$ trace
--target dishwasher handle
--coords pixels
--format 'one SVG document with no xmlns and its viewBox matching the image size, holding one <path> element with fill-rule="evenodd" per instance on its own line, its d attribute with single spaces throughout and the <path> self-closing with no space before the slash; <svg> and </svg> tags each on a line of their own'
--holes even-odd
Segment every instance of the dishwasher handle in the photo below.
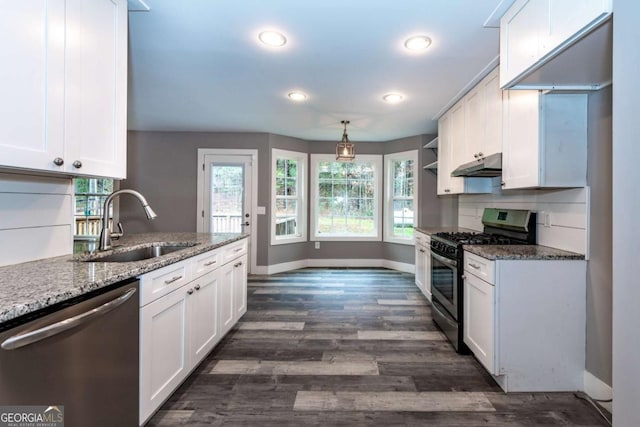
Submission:
<svg viewBox="0 0 640 427">
<path fill-rule="evenodd" d="M 102 305 L 83 313 L 29 332 L 13 336 L 5 340 L 0 346 L 3 350 L 14 350 L 29 345 L 83 324 L 93 318 L 106 314 L 124 303 L 136 292 L 136 288 L 131 288 L 118 297 Z"/>
</svg>

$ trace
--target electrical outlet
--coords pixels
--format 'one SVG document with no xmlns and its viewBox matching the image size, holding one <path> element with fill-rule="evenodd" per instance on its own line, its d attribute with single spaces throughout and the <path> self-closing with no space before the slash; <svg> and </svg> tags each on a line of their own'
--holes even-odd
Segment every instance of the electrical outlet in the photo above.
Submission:
<svg viewBox="0 0 640 427">
<path fill-rule="evenodd" d="M 543 219 L 543 223 L 544 227 L 550 228 L 551 226 L 551 213 L 547 212 L 542 212 Z"/>
<path fill-rule="evenodd" d="M 320 249 L 320 243 L 321 242 L 317 241 L 315 243 L 315 249 Z"/>
</svg>

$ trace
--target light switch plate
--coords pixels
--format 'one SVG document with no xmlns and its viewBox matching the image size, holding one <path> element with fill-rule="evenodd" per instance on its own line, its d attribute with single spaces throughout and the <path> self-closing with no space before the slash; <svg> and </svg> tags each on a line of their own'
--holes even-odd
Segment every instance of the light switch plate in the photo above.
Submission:
<svg viewBox="0 0 640 427">
<path fill-rule="evenodd" d="M 259 215 L 264 215 L 266 214 L 266 210 L 265 206 L 257 206 L 257 212 L 255 212 Z"/>
</svg>

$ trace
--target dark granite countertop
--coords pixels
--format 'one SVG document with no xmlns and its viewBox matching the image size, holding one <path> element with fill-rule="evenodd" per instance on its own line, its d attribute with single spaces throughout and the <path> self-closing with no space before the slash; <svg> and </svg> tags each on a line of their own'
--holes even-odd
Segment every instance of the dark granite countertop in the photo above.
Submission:
<svg viewBox="0 0 640 427">
<path fill-rule="evenodd" d="M 74 250 L 75 254 L 0 267 L 0 324 L 47 307 L 101 288 L 177 262 L 244 238 L 249 235 L 234 233 L 219 234 L 197 233 L 147 233 L 126 235 L 119 240 L 113 240 L 113 249 L 104 253 L 120 252 L 130 248 L 150 246 L 155 243 L 186 245 L 195 244 L 184 249 L 155 258 L 132 262 L 107 263 L 101 262 L 80 262 L 85 259 L 96 242 L 78 242 Z"/>
<path fill-rule="evenodd" d="M 545 246 L 535 245 L 463 245 L 464 250 L 484 258 L 491 260 L 585 260 L 585 255 Z"/>
</svg>

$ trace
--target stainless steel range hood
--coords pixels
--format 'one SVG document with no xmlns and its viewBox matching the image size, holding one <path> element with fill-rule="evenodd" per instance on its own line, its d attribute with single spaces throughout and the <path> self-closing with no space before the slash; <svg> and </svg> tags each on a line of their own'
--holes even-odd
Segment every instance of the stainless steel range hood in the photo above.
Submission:
<svg viewBox="0 0 640 427">
<path fill-rule="evenodd" d="M 451 176 L 458 177 L 493 177 L 500 176 L 502 172 L 502 153 L 496 153 L 486 157 L 467 163 L 461 165 L 451 173 Z"/>
</svg>

